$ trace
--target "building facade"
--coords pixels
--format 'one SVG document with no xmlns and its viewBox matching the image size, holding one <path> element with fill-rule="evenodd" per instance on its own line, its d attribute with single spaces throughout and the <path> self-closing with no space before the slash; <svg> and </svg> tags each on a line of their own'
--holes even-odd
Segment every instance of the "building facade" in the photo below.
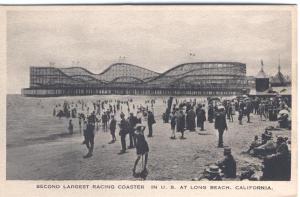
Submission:
<svg viewBox="0 0 300 197">
<path fill-rule="evenodd" d="M 122 63 L 114 64 L 110 66 L 100 74 L 95 74 L 81 67 L 62 68 L 46 67 L 30 67 L 30 87 L 22 90 L 22 94 L 26 96 L 54 96 L 77 95 L 123 94 L 158 95 L 185 95 L 222 96 L 239 95 L 249 89 L 246 74 L 246 64 L 235 62 L 192 62 L 178 65 L 161 74 L 155 72 L 138 66 Z"/>
</svg>

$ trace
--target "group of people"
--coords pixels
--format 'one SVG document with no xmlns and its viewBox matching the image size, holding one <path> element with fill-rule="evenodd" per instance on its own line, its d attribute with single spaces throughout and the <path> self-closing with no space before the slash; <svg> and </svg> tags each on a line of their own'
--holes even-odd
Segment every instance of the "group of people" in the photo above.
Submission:
<svg viewBox="0 0 300 197">
<path fill-rule="evenodd" d="M 146 177 L 148 173 L 147 167 L 149 147 L 144 134 L 145 129 L 148 128 L 148 133 L 147 137 L 153 137 L 153 126 L 156 122 L 153 112 L 156 99 L 150 99 L 141 104 L 134 103 L 132 99 L 124 100 L 116 100 L 108 99 L 101 101 L 99 100 L 90 102 L 81 100 L 74 102 L 64 101 L 63 105 L 57 104 L 53 110 L 53 116 L 70 118 L 68 125 L 69 134 L 74 134 L 74 127 L 72 119 L 77 118 L 80 134 L 83 130 L 84 142 L 89 152 L 83 157 L 86 158 L 93 156 L 95 134 L 99 129 L 101 124 L 103 132 L 110 131 L 111 139 L 108 143 L 113 145 L 117 140 L 116 132 L 119 131 L 121 149 L 118 154 L 122 154 L 126 153 L 127 149 L 136 149 L 137 157 L 134 163 L 133 172 L 133 176 L 138 177 Z M 237 118 L 241 126 L 243 123 L 243 118 L 247 117 L 247 123 L 251 123 L 251 113 L 259 115 L 261 120 L 268 118 L 272 121 L 269 116 L 273 116 L 283 109 L 288 109 L 288 105 L 287 101 L 279 97 L 262 99 L 245 97 L 229 99 L 215 99 L 207 98 L 207 100 L 202 98 L 198 99 L 181 100 L 176 98 L 171 97 L 167 100 L 163 100 L 163 103 L 167 105 L 166 111 L 163 115 L 164 122 L 170 123 L 171 129 L 171 139 L 176 139 L 176 132 L 180 133 L 180 139 L 186 139 L 184 134 L 187 129 L 191 132 L 195 132 L 198 128 L 200 132 L 205 130 L 205 121 L 213 124 L 218 133 L 217 148 L 224 148 L 224 160 L 216 163 L 208 168 L 200 179 L 219 180 L 223 178 L 236 178 L 237 165 L 230 148 L 224 145 L 223 137 L 225 130 L 228 130 L 227 121 L 234 122 L 234 115 L 238 114 Z M 265 132 L 260 143 L 256 135 L 247 152 L 257 156 L 262 154 L 265 158 L 271 154 L 278 155 L 273 157 L 279 158 L 283 154 L 276 151 L 280 143 L 280 151 L 285 150 L 283 144 L 286 140 L 282 141 L 280 137 L 278 144 L 273 146 L 273 150 L 269 153 L 267 148 L 269 143 L 269 133 Z M 142 172 L 136 173 L 136 167 L 142 157 Z M 279 159 L 270 159 L 265 161 L 265 167 L 270 160 L 274 161 Z M 129 144 L 128 148 L 125 144 Z"/>
<path fill-rule="evenodd" d="M 234 122 L 233 116 L 238 112 L 238 120 L 240 125 L 242 125 L 243 116 L 247 118 L 247 123 L 251 123 L 250 113 L 252 113 L 260 116 L 261 121 L 263 116 L 271 121 L 278 120 L 280 128 L 283 124 L 282 122 L 287 120 L 286 115 L 287 114 L 281 115 L 281 110 L 290 111 L 288 105 L 289 104 L 287 100 L 277 96 L 275 97 L 260 99 L 258 98 L 252 99 L 248 97 L 236 98 L 229 100 L 213 99 L 213 102 L 208 99 L 208 112 L 207 114 L 209 123 L 214 123 L 214 127 L 218 132 L 218 139 L 217 148 L 224 148 L 224 153 L 225 159 L 222 161 L 210 166 L 199 179 L 220 180 L 223 178 L 236 178 L 236 162 L 231 153 L 231 148 L 224 146 L 223 137 L 224 131 L 228 130 L 227 121 Z M 274 180 L 289 180 L 290 176 L 290 163 L 288 146 L 286 145 L 287 139 L 286 137 L 278 137 L 276 142 L 272 141 L 272 133 L 267 131 L 262 136 L 261 142 L 258 141 L 258 136 L 255 137 L 249 148 L 246 152 L 256 156 L 261 156 L 264 160 L 263 176 L 259 178 L 253 178 L 254 171 L 251 167 L 241 174 L 240 179 L 259 180 L 257 179 Z M 205 104 L 196 102 L 196 99 L 188 101 L 179 102 L 174 103 L 170 114 L 171 134 L 171 139 L 176 139 L 175 131 L 180 132 L 181 136 L 180 139 L 185 139 L 184 134 L 184 130 L 195 131 L 196 126 L 201 128 L 200 131 L 204 131 L 204 123 L 206 120 Z M 170 107 L 169 107 L 172 102 L 173 98 L 170 98 L 167 107 L 166 114 Z M 285 121 L 283 125 L 287 125 Z M 281 168 L 284 170 L 279 170 Z"/>
<path fill-rule="evenodd" d="M 205 126 L 206 117 L 205 104 L 201 103 L 197 103 L 196 99 L 189 102 L 184 101 L 177 104 L 173 104 L 172 110 L 170 114 L 171 134 L 171 139 L 176 139 L 175 131 L 180 132 L 181 134 L 180 139 L 185 139 L 184 134 L 185 130 L 188 130 L 192 132 L 196 131 L 196 127 L 198 127 L 200 132 L 205 130 L 204 124 Z M 219 136 L 218 147 L 223 148 L 223 134 L 226 129 L 227 131 L 226 112 L 225 108 L 222 104 L 217 104 L 214 108 L 213 112 L 214 116 L 212 120 L 214 120 L 214 127 L 218 130 Z"/>
<path fill-rule="evenodd" d="M 273 134 L 270 130 L 277 128 L 266 127 L 265 132 L 261 136 L 261 140 L 258 139 L 260 138 L 256 135 L 248 150 L 246 152 L 255 157 L 259 157 L 259 158 L 263 159 L 263 176 L 260 178 L 263 180 L 289 180 L 291 171 L 291 162 L 290 153 L 289 149 L 288 144 L 289 143 L 288 138 L 280 135 L 275 137 L 277 137 L 276 143 L 274 140 Z"/>
<path fill-rule="evenodd" d="M 143 132 L 147 126 L 148 130 L 148 134 L 147 137 L 153 137 L 153 124 L 156 123 L 154 115 L 150 108 L 151 107 L 152 111 L 155 103 L 155 99 L 145 100 L 145 104 L 135 105 L 132 99 L 126 101 L 114 100 L 108 100 L 92 102 L 88 102 L 80 100 L 76 102 L 70 102 L 66 101 L 62 104 L 56 104 L 53 110 L 53 116 L 56 116 L 60 118 L 65 117 L 69 119 L 68 126 L 69 135 L 74 133 L 74 125 L 72 118 L 78 118 L 78 125 L 80 134 L 83 132 L 84 139 L 82 144 L 86 145 L 88 152 L 83 158 L 88 158 L 93 156 L 95 134 L 99 129 L 101 123 L 103 132 L 107 132 L 109 129 L 112 138 L 109 144 L 115 143 L 117 139 L 116 135 L 116 131 L 119 130 L 119 133 L 121 145 L 121 151 L 117 154 L 122 154 L 126 153 L 126 150 L 136 148 L 137 158 L 134 163 L 133 172 L 133 176 L 145 179 L 148 173 L 147 166 L 149 147 Z M 142 164 L 143 168 L 141 172 L 136 172 L 136 167 L 142 157 Z M 127 148 L 126 143 L 127 135 L 129 140 L 129 145 Z M 124 108 L 127 109 L 124 114 Z"/>
<path fill-rule="evenodd" d="M 169 116 L 171 127 L 171 139 L 176 139 L 176 136 L 175 131 L 180 132 L 181 134 L 180 139 L 185 139 L 184 134 L 185 130 L 187 130 L 192 131 L 190 132 L 196 131 L 196 127 L 200 129 L 202 131 L 204 131 L 204 123 L 206 120 L 206 115 L 205 108 L 204 110 L 205 105 L 201 103 L 196 104 L 196 100 L 192 101 L 194 102 L 181 102 L 178 104 L 173 104 L 172 112 L 170 114 L 170 118 Z"/>
<path fill-rule="evenodd" d="M 119 154 L 122 154 L 126 152 L 126 139 L 127 133 L 129 136 L 129 140 L 130 146 L 129 144 L 128 149 L 135 148 L 137 143 L 136 140 L 137 139 L 134 133 L 136 129 L 135 129 L 138 124 L 142 124 L 142 117 L 136 116 L 132 113 L 131 112 L 127 119 L 125 118 L 125 114 L 122 113 L 120 114 L 121 120 L 119 124 L 120 131 L 119 134 L 121 138 L 121 146 L 122 148 Z M 144 116 L 146 116 L 148 128 L 148 137 L 153 137 L 153 129 L 152 127 L 155 122 L 156 124 L 155 118 L 154 120 L 154 115 L 152 111 L 148 110 L 146 114 L 144 112 Z M 114 133 L 113 129 L 111 129 L 111 133 L 113 131 Z M 109 127 L 112 128 L 112 126 Z M 116 128 L 114 127 L 113 127 L 114 129 Z M 110 125 L 112 124 L 111 122 Z"/>
</svg>

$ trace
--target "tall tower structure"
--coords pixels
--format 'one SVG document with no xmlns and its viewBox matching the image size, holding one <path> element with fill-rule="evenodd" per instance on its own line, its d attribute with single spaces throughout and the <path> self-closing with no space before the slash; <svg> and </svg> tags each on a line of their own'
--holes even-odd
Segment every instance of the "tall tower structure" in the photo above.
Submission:
<svg viewBox="0 0 300 197">
<path fill-rule="evenodd" d="M 262 92 L 268 89 L 269 87 L 269 78 L 264 71 L 264 67 L 263 60 L 261 60 L 261 68 L 257 75 L 255 79 L 255 83 L 257 85 L 255 85 L 257 93 L 258 92 Z"/>
</svg>

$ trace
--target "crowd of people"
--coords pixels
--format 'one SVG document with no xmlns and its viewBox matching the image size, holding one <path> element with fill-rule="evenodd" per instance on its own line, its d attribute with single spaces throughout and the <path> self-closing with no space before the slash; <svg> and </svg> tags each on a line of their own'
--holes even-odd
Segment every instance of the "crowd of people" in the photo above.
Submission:
<svg viewBox="0 0 300 197">
<path fill-rule="evenodd" d="M 114 144 L 117 140 L 116 131 L 119 130 L 121 149 L 118 154 L 122 154 L 126 153 L 127 149 L 132 149 L 136 148 L 137 158 L 134 164 L 133 170 L 133 174 L 136 178 L 138 176 L 145 179 L 148 172 L 146 167 L 147 165 L 148 155 L 149 149 L 148 144 L 144 136 L 144 131 L 147 126 L 148 130 L 148 134 L 147 137 L 153 137 L 153 130 L 152 125 L 156 123 L 153 112 L 153 108 L 155 103 L 154 99 L 147 100 L 142 104 L 136 105 L 131 98 L 127 100 L 107 100 L 91 102 L 86 102 L 82 100 L 78 100 L 77 102 L 72 102 L 64 101 L 64 103 L 55 105 L 53 112 L 53 116 L 57 117 L 60 119 L 64 117 L 69 119 L 68 126 L 68 131 L 71 136 L 74 132 L 74 125 L 72 119 L 78 119 L 79 134 L 83 134 L 84 139 L 82 144 L 86 145 L 88 152 L 83 158 L 88 158 L 93 156 L 95 134 L 99 131 L 102 125 L 102 132 L 108 132 L 110 129 L 111 139 L 107 144 Z M 136 170 L 136 166 L 140 160 L 142 157 L 142 164 L 143 168 L 141 172 L 137 173 Z M 125 141 L 129 138 L 129 143 Z M 127 148 L 126 144 L 130 144 Z"/>
<path fill-rule="evenodd" d="M 246 118 L 246 123 L 251 123 L 251 114 L 259 116 L 259 121 L 278 121 L 281 128 L 290 128 L 290 103 L 285 99 L 279 96 L 268 98 L 250 98 L 246 96 L 231 98 L 204 98 L 186 99 L 169 97 L 168 99 L 163 99 L 166 109 L 162 116 L 163 122 L 170 124 L 170 140 L 176 140 L 179 132 L 179 139 L 186 139 L 185 132 L 188 131 L 201 134 L 205 129 L 205 122 L 208 121 L 208 124 L 213 124 L 218 134 L 218 138 L 216 143 L 217 147 L 224 149 L 224 160 L 209 166 L 198 180 L 221 180 L 225 178 L 237 178 L 237 164 L 231 152 L 231 147 L 224 145 L 223 134 L 228 128 L 227 121 L 231 122 L 236 121 L 234 117 L 237 113 L 237 120 L 240 125 L 244 124 L 243 119 Z M 88 158 L 93 156 L 95 134 L 102 128 L 103 133 L 110 131 L 111 139 L 108 143 L 113 144 L 120 138 L 121 151 L 117 154 L 124 154 L 129 149 L 136 149 L 137 158 L 134 163 L 133 172 L 133 177 L 141 177 L 145 179 L 148 173 L 147 167 L 149 147 L 146 138 L 153 138 L 153 126 L 156 122 L 154 114 L 154 106 L 157 99 L 150 99 L 138 104 L 131 99 L 123 100 L 107 100 L 87 101 L 79 100 L 76 102 L 70 102 L 66 101 L 62 104 L 56 104 L 53 110 L 53 116 L 60 118 L 65 117 L 69 119 L 68 126 L 69 135 L 73 135 L 74 131 L 74 126 L 73 121 L 77 119 L 79 133 L 83 135 L 84 139 L 82 144 L 86 145 L 88 152 L 83 158 Z M 258 136 L 254 136 L 254 140 L 246 152 L 250 155 L 262 158 L 265 167 L 263 179 L 274 179 L 274 177 L 270 177 L 270 162 L 277 162 L 280 167 L 284 166 L 288 173 L 288 165 L 285 161 L 289 152 L 286 138 L 282 137 L 277 139 L 277 143 L 271 145 L 269 130 L 265 131 L 260 142 Z M 252 169 L 243 174 L 242 179 L 247 179 L 252 180 L 253 174 Z M 136 167 L 142 157 L 142 172 L 136 172 Z M 145 138 L 144 131 L 148 128 L 148 133 Z M 289 177 L 285 174 L 280 177 Z M 118 130 L 119 136 L 115 135 Z"/>
<path fill-rule="evenodd" d="M 218 132 L 217 148 L 224 148 L 224 153 L 225 159 L 215 165 L 211 165 L 199 179 L 222 180 L 220 174 L 224 174 L 223 178 L 236 178 L 236 162 L 231 154 L 231 148 L 224 146 L 223 137 L 225 130 L 228 130 L 227 121 L 232 122 L 234 121 L 233 115 L 238 114 L 238 121 L 242 126 L 244 117 L 247 119 L 247 123 L 251 123 L 251 118 L 250 114 L 259 115 L 261 121 L 278 121 L 280 128 L 290 128 L 290 103 L 285 99 L 278 96 L 267 98 L 251 98 L 244 96 L 230 99 L 210 98 L 207 99 L 208 107 L 208 112 L 207 114 L 209 123 L 214 123 L 214 127 Z M 289 149 L 286 142 L 289 139 L 285 137 L 277 137 L 277 142 L 272 141 L 273 137 L 269 137 L 268 131 L 270 128 L 263 134 L 261 142 L 258 140 L 258 136 L 255 137 L 249 148 L 246 152 L 253 156 L 260 156 L 263 160 L 263 176 L 256 179 L 267 180 L 289 180 L 290 176 L 290 166 Z M 185 139 L 184 133 L 187 129 L 192 132 L 196 130 L 196 126 L 199 127 L 199 131 L 203 131 L 206 119 L 205 104 L 203 101 L 198 102 L 194 99 L 179 101 L 170 97 L 167 103 L 168 105 L 166 111 L 163 115 L 164 121 L 168 123 L 167 114 L 170 113 L 171 135 L 170 139 L 176 139 L 175 131 L 181 133 L 180 139 Z M 243 173 L 242 179 L 255 180 L 252 178 L 255 172 L 251 169 Z M 252 176 L 245 176 L 250 174 Z"/>
</svg>

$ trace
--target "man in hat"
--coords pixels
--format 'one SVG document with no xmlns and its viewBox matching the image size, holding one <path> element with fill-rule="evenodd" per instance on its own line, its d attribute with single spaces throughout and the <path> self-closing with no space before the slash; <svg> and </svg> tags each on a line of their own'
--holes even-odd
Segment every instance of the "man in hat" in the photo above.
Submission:
<svg viewBox="0 0 300 197">
<path fill-rule="evenodd" d="M 177 132 L 181 132 L 181 136 L 180 139 L 185 139 L 184 135 L 185 127 L 185 116 L 183 111 L 182 108 L 179 112 L 177 119 L 177 123 L 176 124 L 177 128 Z"/>
<path fill-rule="evenodd" d="M 95 125 L 96 121 L 96 115 L 94 110 L 89 117 L 90 117 L 90 119 L 91 123 Z"/>
<path fill-rule="evenodd" d="M 208 121 L 211 123 L 213 123 L 214 109 L 212 104 L 210 103 L 208 107 Z"/>
<path fill-rule="evenodd" d="M 125 115 L 123 114 L 120 115 L 121 119 L 120 124 L 119 123 L 120 130 L 119 134 L 121 139 L 121 144 L 122 148 L 119 154 L 124 154 L 126 151 L 126 136 L 129 132 L 129 124 L 127 120 L 125 120 Z"/>
<path fill-rule="evenodd" d="M 220 168 L 224 174 L 224 177 L 229 178 L 236 178 L 236 162 L 231 153 L 231 148 L 227 147 L 225 147 L 224 150 L 224 156 L 225 156 L 224 160 L 221 161 L 217 163 L 217 164 Z"/>
<path fill-rule="evenodd" d="M 271 132 L 266 133 L 265 131 L 264 136 L 265 136 L 263 140 L 263 144 L 253 149 L 254 155 L 257 156 L 264 156 L 269 155 L 275 153 L 276 149 L 276 145 L 274 141 L 273 140 L 273 136 Z"/>
<path fill-rule="evenodd" d="M 102 119 L 103 127 L 103 131 L 106 132 L 107 131 L 107 127 L 108 117 L 106 112 L 103 112 L 101 119 Z"/>
<path fill-rule="evenodd" d="M 290 153 L 288 147 L 286 143 L 286 139 L 281 136 L 277 136 L 276 148 L 276 153 L 265 157 L 263 163 L 264 164 L 262 180 L 283 180 L 287 181 L 290 180 L 291 170 L 291 166 Z"/>
<path fill-rule="evenodd" d="M 85 143 L 88 149 L 88 151 L 87 155 L 84 156 L 84 158 L 87 158 L 92 156 L 94 145 L 94 132 L 95 126 L 93 122 L 91 117 L 88 118 L 88 119 L 86 131 L 86 136 Z"/>
<path fill-rule="evenodd" d="M 285 158 L 289 156 L 289 149 L 287 143 L 286 144 L 287 139 L 282 136 L 277 136 L 276 148 L 276 152 L 275 155 L 271 155 L 273 156 Z"/>
<path fill-rule="evenodd" d="M 198 106 L 196 110 L 197 122 L 197 127 L 200 127 L 202 132 L 203 130 L 204 132 L 204 123 L 206 120 L 206 114 L 204 109 L 203 109 L 201 104 L 198 104 Z"/>
<path fill-rule="evenodd" d="M 217 114 L 216 112 L 215 123 L 215 129 L 217 129 L 219 134 L 218 147 L 221 148 L 223 147 L 223 135 L 225 128 L 226 130 L 228 129 L 227 126 L 225 114 L 224 110 L 224 106 L 220 105 L 219 105 L 217 109 L 218 109 Z"/>
<path fill-rule="evenodd" d="M 240 176 L 240 180 L 246 180 L 255 181 L 259 180 L 259 178 L 255 173 L 255 168 L 251 166 L 244 166 L 246 167 L 242 167 L 241 170 L 242 171 Z"/>
<path fill-rule="evenodd" d="M 129 136 L 130 144 L 128 148 L 130 149 L 135 147 L 136 143 L 135 141 L 134 130 L 135 127 L 138 122 L 137 117 L 132 114 L 134 113 L 130 112 L 130 115 L 128 119 L 129 125 Z"/>
<path fill-rule="evenodd" d="M 251 123 L 250 120 L 250 114 L 252 110 L 253 109 L 252 104 L 249 99 L 246 100 L 245 113 L 247 117 L 247 123 Z"/>
<path fill-rule="evenodd" d="M 239 113 L 238 117 L 239 123 L 240 125 L 244 124 L 242 123 L 243 115 L 243 110 L 241 109 L 239 109 Z"/>
<path fill-rule="evenodd" d="M 196 127 L 195 121 L 196 115 L 193 109 L 193 107 L 191 107 L 187 113 L 186 117 L 187 129 L 191 131 L 195 131 L 195 125 Z"/>
<path fill-rule="evenodd" d="M 266 118 L 265 109 L 265 103 L 266 102 L 262 101 L 261 102 L 259 105 L 258 112 L 260 116 L 260 120 L 263 120 L 263 116 L 265 121 L 267 117 Z"/>
<path fill-rule="evenodd" d="M 172 111 L 172 112 L 170 116 L 171 131 L 172 131 L 170 139 L 176 139 L 175 131 L 177 119 L 176 108 Z"/>
<path fill-rule="evenodd" d="M 205 169 L 204 173 L 203 174 L 199 179 L 200 180 L 217 181 L 218 181 L 222 180 L 221 176 L 221 172 L 220 168 L 216 165 L 210 165 L 209 168 Z"/>
<path fill-rule="evenodd" d="M 112 141 L 109 143 L 114 143 L 116 140 L 115 132 L 116 128 L 116 118 L 115 120 L 114 115 L 111 115 L 111 120 L 109 126 L 112 138 Z"/>
<path fill-rule="evenodd" d="M 289 128 L 289 111 L 287 110 L 281 110 L 278 115 L 278 118 L 277 118 L 279 125 L 280 128 Z"/>
<path fill-rule="evenodd" d="M 148 137 L 153 137 L 153 130 L 152 125 L 156 123 L 156 121 L 155 121 L 153 113 L 149 110 L 148 113 L 148 118 L 147 123 L 148 121 L 148 126 L 149 132 Z"/>
<path fill-rule="evenodd" d="M 68 131 L 69 129 L 69 134 L 73 134 L 73 126 L 72 119 L 70 119 L 69 122 Z"/>
</svg>

